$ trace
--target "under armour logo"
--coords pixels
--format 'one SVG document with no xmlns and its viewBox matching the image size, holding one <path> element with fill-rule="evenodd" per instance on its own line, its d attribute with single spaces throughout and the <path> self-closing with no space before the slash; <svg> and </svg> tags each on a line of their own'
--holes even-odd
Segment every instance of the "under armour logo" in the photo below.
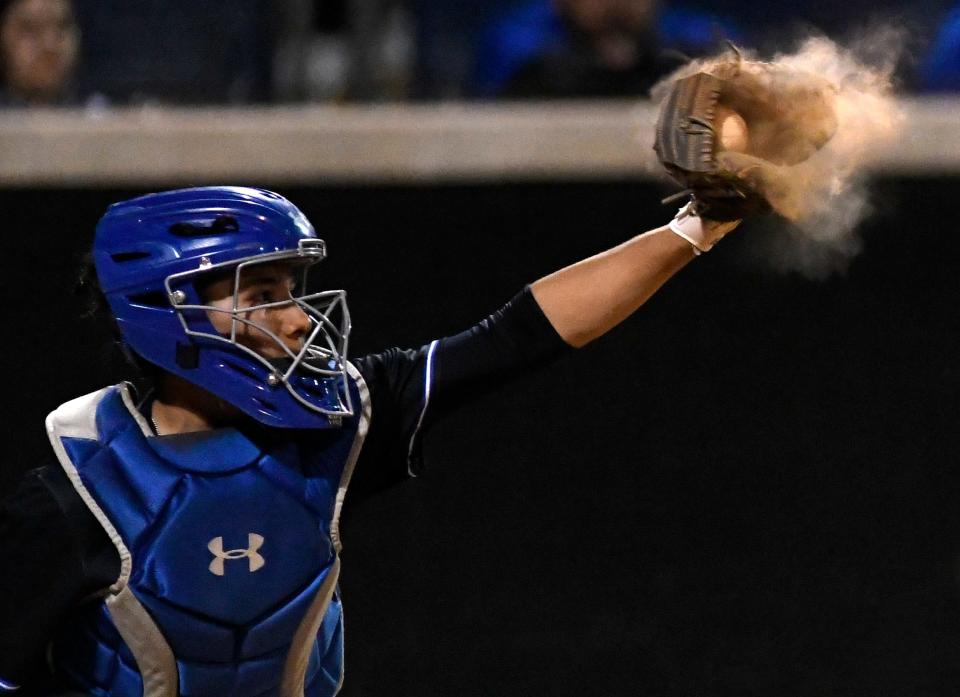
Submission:
<svg viewBox="0 0 960 697">
<path fill-rule="evenodd" d="M 209 570 L 213 575 L 221 576 L 225 575 L 224 562 L 228 560 L 247 558 L 249 563 L 249 572 L 255 572 L 265 565 L 265 559 L 258 552 L 264 543 L 264 537 L 255 533 L 248 533 L 248 548 L 223 551 L 223 537 L 217 537 L 211 540 L 207 545 L 214 558 L 209 565 Z"/>
</svg>

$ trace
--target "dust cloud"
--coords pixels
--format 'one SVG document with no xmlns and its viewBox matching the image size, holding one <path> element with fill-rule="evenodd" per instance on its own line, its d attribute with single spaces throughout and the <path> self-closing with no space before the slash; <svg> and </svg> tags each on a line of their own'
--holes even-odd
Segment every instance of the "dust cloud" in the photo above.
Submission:
<svg viewBox="0 0 960 697">
<path fill-rule="evenodd" d="M 750 122 L 748 154 L 775 162 L 752 172 L 761 176 L 752 180 L 782 217 L 777 227 L 788 229 L 770 237 L 759 236 L 762 254 L 777 270 L 798 271 L 811 278 L 821 278 L 844 270 L 862 247 L 857 231 L 860 222 L 872 212 L 866 175 L 871 156 L 887 148 L 903 129 L 903 115 L 894 94 L 892 77 L 905 36 L 895 28 L 880 28 L 863 35 L 855 44 L 843 47 L 823 37 L 806 38 L 795 52 L 778 54 L 762 62 L 743 51 L 739 66 L 760 85 L 774 89 L 781 99 L 764 113 L 779 119 L 799 102 L 800 114 L 778 137 L 782 140 L 784 131 L 801 141 L 801 149 L 813 143 L 802 162 L 778 162 L 769 155 L 769 140 L 762 130 L 770 126 L 761 119 Z M 724 79 L 736 54 L 731 51 L 724 55 L 688 64 L 654 88 L 653 98 L 661 97 L 675 79 L 698 72 L 708 72 Z M 824 97 L 819 101 L 806 99 L 813 91 Z M 804 108 L 804 102 L 816 104 L 816 109 Z"/>
</svg>

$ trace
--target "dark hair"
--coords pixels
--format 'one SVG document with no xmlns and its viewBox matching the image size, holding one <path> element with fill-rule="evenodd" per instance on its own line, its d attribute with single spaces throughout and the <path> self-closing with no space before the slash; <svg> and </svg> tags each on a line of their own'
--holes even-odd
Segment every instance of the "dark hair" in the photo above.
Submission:
<svg viewBox="0 0 960 697">
<path fill-rule="evenodd" d="M 91 320 L 111 335 L 109 357 L 120 355 L 124 361 L 135 369 L 139 377 L 152 381 L 158 377 L 163 370 L 138 355 L 124 340 L 105 296 L 100 286 L 92 254 L 88 252 L 81 257 L 73 293 L 80 299 L 82 309 L 80 317 Z"/>
<path fill-rule="evenodd" d="M 92 252 L 87 252 L 81 258 L 74 289 L 75 294 L 81 299 L 83 309 L 80 316 L 86 319 L 99 319 L 107 316 L 112 317 L 108 303 L 101 289 L 93 260 Z"/>
</svg>

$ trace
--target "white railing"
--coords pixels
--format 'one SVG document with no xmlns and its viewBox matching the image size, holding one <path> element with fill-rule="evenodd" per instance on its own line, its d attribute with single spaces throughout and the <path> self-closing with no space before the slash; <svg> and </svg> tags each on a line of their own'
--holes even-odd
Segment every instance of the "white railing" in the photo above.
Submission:
<svg viewBox="0 0 960 697">
<path fill-rule="evenodd" d="M 404 183 L 548 180 L 643 179 L 662 176 L 651 149 L 655 110 L 649 102 L 606 101 L 546 103 L 272 107 L 240 109 L 152 108 L 91 111 L 0 111 L 0 186 L 53 186 L 164 185 L 182 183 L 253 183 L 261 185 L 304 185 L 324 183 Z M 904 136 L 878 154 L 870 166 L 877 171 L 908 176 L 960 173 L 960 99 L 926 98 L 903 101 L 906 116 Z"/>
</svg>

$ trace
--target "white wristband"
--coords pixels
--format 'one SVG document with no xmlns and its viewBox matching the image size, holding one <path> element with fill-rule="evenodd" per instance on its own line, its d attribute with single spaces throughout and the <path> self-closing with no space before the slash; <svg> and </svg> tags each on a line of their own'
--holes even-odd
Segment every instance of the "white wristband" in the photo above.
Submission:
<svg viewBox="0 0 960 697">
<path fill-rule="evenodd" d="M 721 222 L 701 218 L 693 212 L 693 203 L 692 201 L 680 209 L 668 226 L 671 231 L 691 244 L 696 255 L 708 251 L 721 239 L 740 224 L 740 220 Z"/>
</svg>

